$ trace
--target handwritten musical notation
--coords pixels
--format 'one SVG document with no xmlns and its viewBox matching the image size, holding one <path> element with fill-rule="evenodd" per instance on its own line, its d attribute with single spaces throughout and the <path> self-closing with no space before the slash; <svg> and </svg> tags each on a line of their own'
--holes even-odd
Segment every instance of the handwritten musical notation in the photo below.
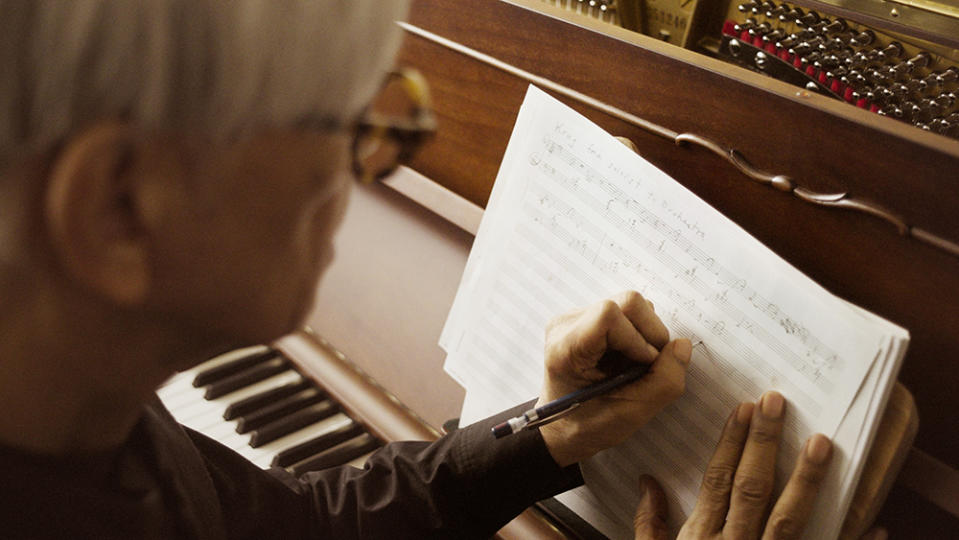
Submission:
<svg viewBox="0 0 959 540">
<path fill-rule="evenodd" d="M 626 272 L 666 294 L 690 316 L 761 370 L 769 370 L 765 361 L 757 358 L 751 349 L 737 342 L 735 335 L 725 331 L 728 324 L 749 333 L 767 348 L 788 361 L 793 368 L 827 393 L 831 391 L 831 377 L 844 367 L 838 355 L 815 336 L 805 326 L 750 286 L 747 281 L 716 260 L 699 245 L 707 240 L 707 233 L 696 221 L 651 190 L 630 196 L 618 185 L 611 182 L 563 145 L 548 137 L 543 139 L 544 151 L 555 159 L 540 160 L 538 168 L 548 183 L 531 179 L 527 190 L 536 205 L 523 208 L 540 223 L 600 270 L 616 273 Z M 604 228 L 583 214 L 590 210 L 603 221 L 629 233 L 630 245 L 619 243 L 604 232 Z M 787 346 L 764 325 L 758 324 L 754 317 L 764 317 L 775 322 L 783 338 L 791 338 L 801 344 Z M 674 287 L 675 280 L 681 280 L 697 293 L 697 298 L 686 297 Z M 718 309 L 723 317 L 710 317 L 696 306 L 705 302 Z M 672 280 L 661 276 L 649 259 L 650 256 L 672 273 Z M 628 179 L 627 186 L 641 191 L 642 179 L 635 177 Z M 554 191 L 555 186 L 565 189 L 569 197 L 565 199 Z M 569 166 L 561 172 L 552 164 L 557 161 Z M 567 202 L 570 198 L 575 201 L 575 206 Z"/>
</svg>

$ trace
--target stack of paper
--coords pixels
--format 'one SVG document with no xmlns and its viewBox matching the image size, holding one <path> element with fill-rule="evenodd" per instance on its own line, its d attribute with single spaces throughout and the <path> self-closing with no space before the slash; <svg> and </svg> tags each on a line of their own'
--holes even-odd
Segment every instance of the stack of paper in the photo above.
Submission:
<svg viewBox="0 0 959 540">
<path fill-rule="evenodd" d="M 756 400 L 765 390 L 777 389 L 789 402 L 777 481 L 781 487 L 805 438 L 818 431 L 834 438 L 835 450 L 829 476 L 806 537 L 825 538 L 837 536 L 908 342 L 907 331 L 830 294 L 703 201 L 583 117 L 536 88 L 529 87 L 440 343 L 448 353 L 446 370 L 468 390 L 461 422 L 469 423 L 536 396 L 542 383 L 544 328 L 552 317 L 634 288 L 651 300 L 673 336 L 704 342 L 694 349 L 685 395 L 638 432 L 626 445 L 606 451 L 582 465 L 587 486 L 559 498 L 610 538 L 632 538 L 630 524 L 638 500 L 637 477 L 648 472 L 667 490 L 674 534 L 693 508 L 702 476 L 728 414 L 739 402 Z"/>
</svg>

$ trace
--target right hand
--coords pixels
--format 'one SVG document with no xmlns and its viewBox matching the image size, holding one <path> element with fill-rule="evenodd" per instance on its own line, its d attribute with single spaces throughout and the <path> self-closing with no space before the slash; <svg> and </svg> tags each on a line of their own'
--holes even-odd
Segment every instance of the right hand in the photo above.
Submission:
<svg viewBox="0 0 959 540">
<path fill-rule="evenodd" d="M 652 304 L 635 291 L 628 291 L 588 308 L 558 317 L 552 321 L 547 329 L 545 358 L 545 381 L 538 406 L 608 377 L 598 364 L 608 350 L 619 351 L 628 361 L 650 363 L 649 372 L 638 381 L 584 403 L 568 415 L 539 428 L 552 457 L 561 466 L 569 465 L 624 441 L 659 411 L 682 394 L 692 346 L 687 339 L 670 340 L 668 330 L 655 312 Z"/>
<path fill-rule="evenodd" d="M 714 454 L 707 467 L 695 508 L 680 532 L 679 538 L 763 538 L 788 539 L 800 537 L 808 521 L 831 458 L 832 446 L 828 438 L 821 434 L 814 435 L 807 440 L 786 486 L 767 517 L 767 512 L 773 492 L 776 456 L 783 426 L 784 399 L 778 392 L 766 392 L 757 404 L 741 403 L 727 421 Z M 667 537 L 665 495 L 660 486 L 648 475 L 641 480 L 643 492 L 634 520 L 636 539 L 663 539 Z"/>
</svg>

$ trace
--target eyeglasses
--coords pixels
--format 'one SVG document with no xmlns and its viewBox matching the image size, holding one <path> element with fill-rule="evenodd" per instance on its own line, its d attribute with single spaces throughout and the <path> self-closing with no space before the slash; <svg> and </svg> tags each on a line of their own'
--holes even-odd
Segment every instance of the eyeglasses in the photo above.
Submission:
<svg viewBox="0 0 959 540">
<path fill-rule="evenodd" d="M 424 143 L 436 132 L 436 122 L 431 108 L 428 85 L 420 73 L 412 69 L 404 68 L 389 73 L 375 99 L 353 122 L 343 123 L 327 118 L 303 117 L 296 125 L 300 128 L 324 131 L 352 131 L 352 170 L 357 179 L 364 183 L 369 183 L 388 176 L 401 164 L 407 163 Z"/>
</svg>

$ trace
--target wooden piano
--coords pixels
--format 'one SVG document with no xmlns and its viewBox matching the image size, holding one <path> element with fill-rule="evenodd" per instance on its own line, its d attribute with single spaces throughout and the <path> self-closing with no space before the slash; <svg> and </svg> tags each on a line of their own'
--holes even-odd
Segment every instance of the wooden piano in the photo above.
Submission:
<svg viewBox="0 0 959 540">
<path fill-rule="evenodd" d="M 254 368 L 272 388 L 312 380 L 322 385 L 323 400 L 300 387 L 272 400 L 298 398 L 303 413 L 248 457 L 266 467 L 282 452 L 334 430 L 319 458 L 292 453 L 311 467 L 356 461 L 385 440 L 438 437 L 445 421 L 458 416 L 464 391 L 442 371 L 444 355 L 437 343 L 524 91 L 532 81 L 614 133 L 631 139 L 642 154 L 832 292 L 909 328 L 913 340 L 843 536 L 854 539 L 874 520 L 896 537 L 949 538 L 959 534 L 959 440 L 954 411 L 959 410 L 959 132 L 959 115 L 947 96 L 959 87 L 950 73 L 959 46 L 947 26 L 957 10 L 936 2 L 855 0 L 740 1 L 414 0 L 398 62 L 418 68 L 430 83 L 440 132 L 408 168 L 380 184 L 358 188 L 337 241 L 337 259 L 319 287 L 317 305 L 304 330 L 265 348 L 245 352 L 261 358 L 212 376 L 236 384 Z M 502 538 L 574 538 L 592 535 L 554 505 L 527 512 L 500 533 Z M 769 33 L 784 41 L 795 27 L 774 22 L 781 14 L 806 16 L 805 36 L 785 49 Z M 940 10 L 934 21 L 906 41 L 917 3 Z M 215 398 L 215 414 L 221 415 L 227 404 L 264 392 L 260 387 Z M 166 392 L 185 396 L 196 371 L 168 384 Z M 870 50 L 886 50 L 894 37 L 901 45 L 896 57 L 868 60 Z M 851 63 L 833 67 L 831 58 L 844 35 Z M 909 89 L 912 79 L 923 79 L 939 93 L 926 98 Z M 249 444 L 249 435 L 237 441 L 232 424 L 218 429 L 239 448 Z M 861 51 L 868 61 L 859 81 L 850 71 Z M 332 413 L 319 405 L 327 396 L 337 403 Z M 866 29 L 873 34 L 870 48 L 862 45 Z M 287 409 L 273 405 L 270 420 Z M 756 63 L 777 63 L 779 72 Z"/>
</svg>

